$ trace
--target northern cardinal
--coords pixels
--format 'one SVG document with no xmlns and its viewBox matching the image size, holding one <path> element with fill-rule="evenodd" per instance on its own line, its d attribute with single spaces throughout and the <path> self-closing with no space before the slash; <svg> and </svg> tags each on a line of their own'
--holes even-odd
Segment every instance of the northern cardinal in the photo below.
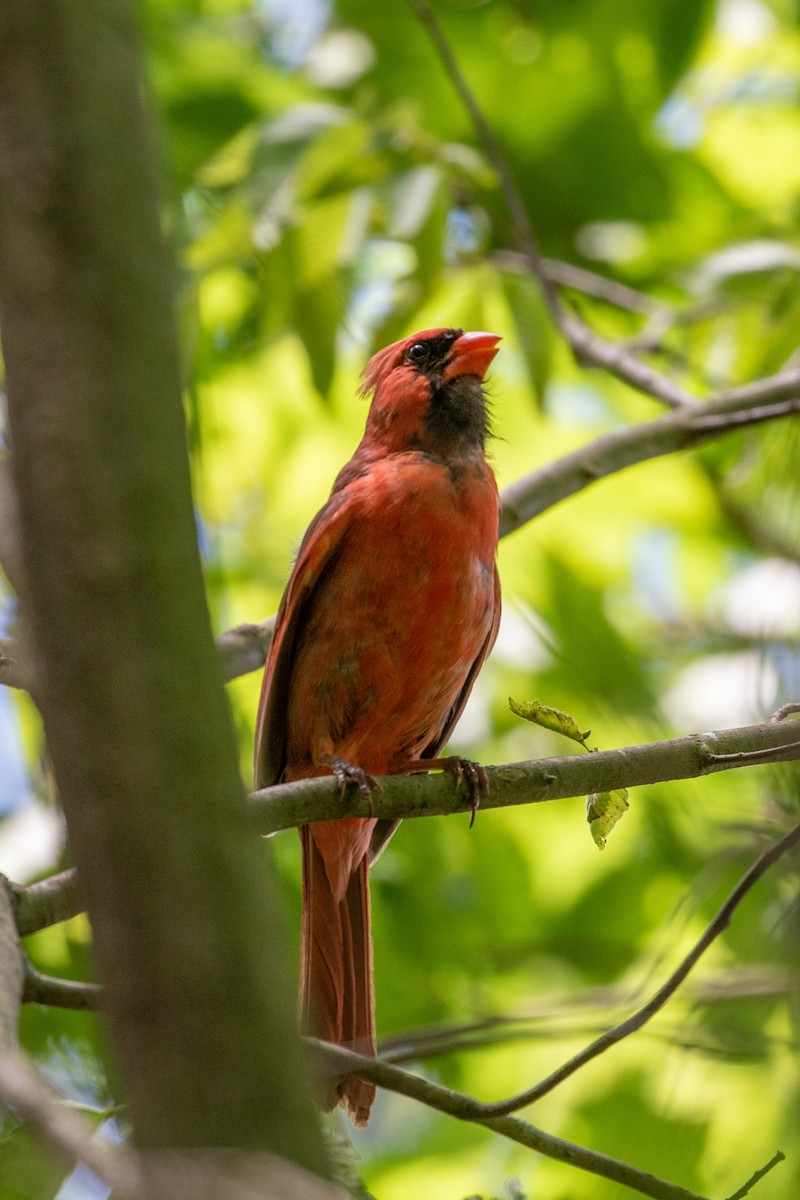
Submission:
<svg viewBox="0 0 800 1200">
<path fill-rule="evenodd" d="M 335 773 L 343 789 L 349 781 L 370 789 L 373 775 L 426 768 L 453 760 L 436 759 L 463 709 L 480 668 L 495 639 L 501 610 L 495 559 L 500 505 L 495 480 L 484 456 L 487 416 L 482 380 L 501 338 L 491 333 L 432 328 L 389 346 L 372 357 L 364 372 L 362 393 L 374 393 L 362 440 L 303 539 L 280 606 L 265 671 L 257 722 L 255 749 L 255 786 Z M 303 854 L 300 1019 L 305 1031 L 368 1055 L 376 1054 L 368 864 L 395 827 L 391 822 L 346 817 L 307 825 L 300 830 Z M 358 1127 L 368 1122 L 375 1086 L 348 1075 L 333 1085 L 328 1107 L 340 1102 Z"/>
</svg>

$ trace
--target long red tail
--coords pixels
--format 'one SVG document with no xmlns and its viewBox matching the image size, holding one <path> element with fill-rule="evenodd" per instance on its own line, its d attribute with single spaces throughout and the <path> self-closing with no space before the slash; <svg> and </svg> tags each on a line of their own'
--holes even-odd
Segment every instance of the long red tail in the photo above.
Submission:
<svg viewBox="0 0 800 1200">
<path fill-rule="evenodd" d="M 349 880 L 343 899 L 336 900 L 310 826 L 300 829 L 303 851 L 303 887 L 301 943 L 300 1017 L 303 1029 L 316 1036 L 373 1057 L 376 1051 L 372 949 L 366 854 Z M 376 1090 L 374 1085 L 349 1074 L 336 1081 L 335 1088 L 327 1098 L 326 1108 L 341 1103 L 357 1127 L 367 1125 Z"/>
</svg>

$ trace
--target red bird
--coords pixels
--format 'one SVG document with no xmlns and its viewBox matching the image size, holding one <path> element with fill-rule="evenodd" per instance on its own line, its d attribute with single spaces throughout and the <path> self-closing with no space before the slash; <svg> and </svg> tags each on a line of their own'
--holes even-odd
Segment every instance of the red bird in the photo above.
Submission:
<svg viewBox="0 0 800 1200">
<path fill-rule="evenodd" d="M 495 561 L 500 505 L 495 480 L 483 453 L 488 427 L 482 380 L 501 338 L 490 333 L 433 328 L 386 347 L 372 358 L 364 372 L 363 394 L 374 393 L 363 438 L 304 537 L 278 613 L 263 682 L 255 742 L 255 786 L 334 773 L 341 783 L 371 787 L 370 776 L 431 767 L 461 714 L 479 670 L 495 639 L 500 615 L 500 593 Z M 301 829 L 303 856 L 300 1017 L 306 1031 L 369 1055 L 376 1054 L 371 935 L 367 867 L 394 830 L 393 822 L 346 818 L 312 823 Z M 348 1075 L 338 1081 L 329 1104 L 342 1103 L 357 1126 L 368 1123 L 375 1086 Z"/>
</svg>

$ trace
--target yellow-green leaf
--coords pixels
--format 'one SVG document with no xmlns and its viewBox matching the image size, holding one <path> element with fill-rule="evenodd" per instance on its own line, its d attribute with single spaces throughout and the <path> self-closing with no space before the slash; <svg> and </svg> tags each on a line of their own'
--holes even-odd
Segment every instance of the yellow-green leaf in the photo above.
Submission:
<svg viewBox="0 0 800 1200">
<path fill-rule="evenodd" d="M 527 701 L 516 701 L 509 696 L 509 707 L 514 714 L 524 719 L 555 732 L 560 733 L 583 746 L 591 731 L 581 732 L 576 722 L 572 716 L 558 709 L 543 704 L 537 700 Z"/>
<path fill-rule="evenodd" d="M 600 850 L 605 848 L 607 838 L 614 827 L 629 807 L 627 788 L 622 788 L 609 792 L 594 793 L 587 796 L 587 819 L 593 839 Z"/>
</svg>

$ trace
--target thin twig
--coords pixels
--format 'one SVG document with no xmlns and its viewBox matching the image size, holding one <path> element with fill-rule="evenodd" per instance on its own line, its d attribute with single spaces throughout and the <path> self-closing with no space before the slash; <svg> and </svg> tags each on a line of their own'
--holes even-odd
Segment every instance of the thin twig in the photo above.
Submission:
<svg viewBox="0 0 800 1200">
<path fill-rule="evenodd" d="M 684 308 L 679 308 L 660 302 L 659 308 L 655 310 L 640 334 L 628 340 L 628 348 L 634 351 L 648 351 L 652 353 L 675 353 L 665 346 L 666 335 L 675 328 L 690 326 L 695 323 L 720 314 L 729 306 L 729 302 L 714 297 L 695 302 Z M 682 365 L 689 366 L 686 360 L 682 360 Z"/>
<path fill-rule="evenodd" d="M 471 1097 L 454 1091 L 381 1060 L 371 1059 L 333 1045 L 308 1039 L 326 1073 L 336 1074 L 355 1073 L 385 1089 L 408 1097 L 460 1120 L 480 1124 L 532 1150 L 576 1168 L 617 1182 L 655 1200 L 705 1200 L 695 1193 L 591 1149 L 566 1141 L 512 1116 L 484 1117 L 482 1104 Z"/>
<path fill-rule="evenodd" d="M 551 282 L 593 298 L 602 300 L 616 307 L 651 317 L 658 316 L 670 321 L 675 319 L 675 313 L 671 306 L 627 285 L 575 264 L 543 257 L 541 261 L 542 270 Z"/>
<path fill-rule="evenodd" d="M 700 938 L 663 985 L 646 1004 L 624 1021 L 602 1035 L 536 1085 L 504 1101 L 483 1106 L 487 1115 L 507 1115 L 539 1100 L 589 1062 L 640 1029 L 665 1006 L 709 947 L 729 925 L 736 909 L 756 883 L 774 863 L 800 842 L 800 823 L 783 837 L 769 846 L 738 882 Z"/>
<path fill-rule="evenodd" d="M 721 430 L 725 432 L 763 422 L 796 415 L 800 412 L 800 396 L 795 396 L 785 400 L 778 399 L 766 404 L 756 405 L 746 409 L 716 413 L 705 411 L 697 415 L 691 427 L 702 435 L 704 432 Z"/>
<path fill-rule="evenodd" d="M 767 762 L 784 761 L 775 759 L 775 748 L 766 747 L 758 750 L 747 750 L 725 754 L 711 754 L 711 761 L 717 764 L 730 766 L 745 765 L 759 761 Z M 800 740 L 788 743 L 781 747 L 781 753 L 786 750 L 800 749 Z"/>
<path fill-rule="evenodd" d="M 751 1191 L 756 1184 L 777 1165 L 785 1160 L 785 1154 L 779 1150 L 765 1166 L 756 1171 L 744 1185 L 728 1198 L 728 1200 L 743 1200 Z"/>
<path fill-rule="evenodd" d="M 59 978 L 43 974 L 26 962 L 22 1002 L 83 1011 L 95 1011 L 100 1007 L 101 988 L 96 984 Z"/>
<path fill-rule="evenodd" d="M 498 175 L 501 189 L 513 223 L 520 248 L 538 281 L 554 322 L 571 347 L 577 359 L 602 368 L 641 392 L 653 396 L 673 409 L 696 404 L 696 399 L 666 376 L 640 361 L 622 345 L 607 342 L 597 335 L 564 305 L 548 274 L 533 226 L 504 154 L 486 118 L 462 72 L 450 45 L 426 0 L 407 0 L 410 6 L 427 33 L 446 73 L 470 117 L 488 158 Z"/>
<path fill-rule="evenodd" d="M 607 1027 L 599 1022 L 599 1015 L 631 1004 L 631 991 L 618 985 L 590 987 L 576 995 L 544 997 L 535 1006 L 513 1014 L 495 1014 L 471 1021 L 439 1024 L 408 1030 L 381 1038 L 377 1047 L 380 1058 L 391 1063 L 425 1062 L 443 1055 L 473 1051 L 517 1041 L 544 1041 L 552 1044 L 554 1040 L 581 1036 L 596 1037 Z M 786 998 L 791 986 L 788 972 L 760 969 L 752 971 L 727 971 L 685 984 L 684 994 L 692 1005 L 715 1005 L 739 1002 L 743 999 L 755 997 Z M 659 1027 L 658 1035 L 663 1041 L 685 1047 L 699 1044 L 696 1036 L 689 1037 L 682 1026 L 676 1025 L 672 1030 Z"/>
<path fill-rule="evenodd" d="M 733 401 L 743 407 L 750 404 L 756 405 L 766 400 L 773 400 L 783 398 L 791 399 L 800 395 L 800 366 L 796 366 L 775 374 L 738 386 L 727 389 L 716 394 L 712 399 L 721 404 Z"/>
<path fill-rule="evenodd" d="M 661 317 L 671 322 L 679 318 L 678 312 L 670 305 L 634 288 L 596 272 L 565 261 L 543 257 L 541 261 L 543 270 L 551 282 L 595 299 L 601 300 L 615 307 L 644 316 Z M 525 256 L 516 251 L 498 250 L 491 255 L 492 262 L 501 270 L 526 276 L 530 275 L 530 264 Z"/>
<path fill-rule="evenodd" d="M 771 717 L 771 722 L 779 722 L 794 714 L 800 713 L 800 703 L 796 702 L 790 702 L 779 708 Z"/>
</svg>

